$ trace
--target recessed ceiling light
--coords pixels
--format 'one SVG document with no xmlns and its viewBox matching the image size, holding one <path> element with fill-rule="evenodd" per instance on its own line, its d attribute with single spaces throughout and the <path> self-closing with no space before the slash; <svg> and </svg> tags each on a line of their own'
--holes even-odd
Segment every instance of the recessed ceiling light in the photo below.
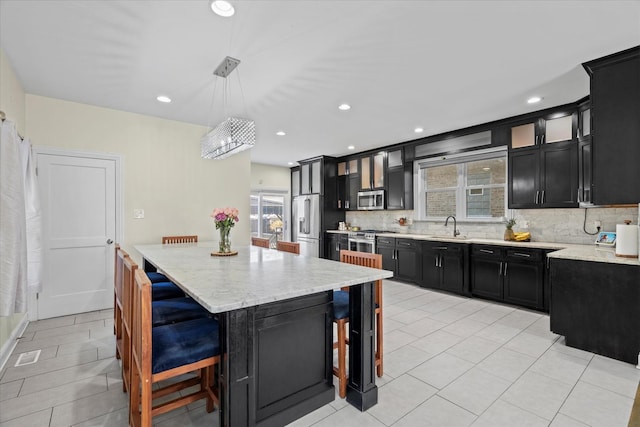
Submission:
<svg viewBox="0 0 640 427">
<path fill-rule="evenodd" d="M 284 136 L 287 134 L 283 131 L 279 131 L 275 133 L 277 134 L 276 135 L 280 136 Z"/>
<path fill-rule="evenodd" d="M 536 96 L 529 98 L 527 101 L 527 103 L 532 104 L 540 102 L 542 99 L 542 98 L 538 96 Z"/>
<path fill-rule="evenodd" d="M 414 130 L 415 133 L 421 133 L 425 130 L 421 127 L 416 127 Z"/>
<path fill-rule="evenodd" d="M 169 103 L 171 102 L 171 98 L 168 98 L 170 97 L 163 95 L 157 96 L 157 101 L 164 103 Z"/>
<path fill-rule="evenodd" d="M 234 7 L 227 1 L 221 0 L 215 0 L 210 2 L 210 6 L 213 12 L 220 16 L 225 17 L 230 17 L 234 15 L 235 11 Z"/>
<path fill-rule="evenodd" d="M 351 145 L 347 147 L 349 150 L 354 150 L 355 148 L 355 146 Z"/>
<path fill-rule="evenodd" d="M 338 108 L 343 111 L 346 111 L 352 108 L 351 107 L 349 104 L 344 103 L 340 105 L 339 106 Z"/>
<path fill-rule="evenodd" d="M 291 165 L 295 164 L 293 162 L 289 161 L 287 164 L 291 166 Z"/>
</svg>

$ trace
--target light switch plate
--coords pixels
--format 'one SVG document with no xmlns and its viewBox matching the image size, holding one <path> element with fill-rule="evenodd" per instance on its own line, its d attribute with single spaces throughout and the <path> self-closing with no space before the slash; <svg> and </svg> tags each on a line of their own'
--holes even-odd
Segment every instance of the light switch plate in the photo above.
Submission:
<svg viewBox="0 0 640 427">
<path fill-rule="evenodd" d="M 134 209 L 133 211 L 133 215 L 134 219 L 143 219 L 144 217 L 144 209 Z"/>
</svg>

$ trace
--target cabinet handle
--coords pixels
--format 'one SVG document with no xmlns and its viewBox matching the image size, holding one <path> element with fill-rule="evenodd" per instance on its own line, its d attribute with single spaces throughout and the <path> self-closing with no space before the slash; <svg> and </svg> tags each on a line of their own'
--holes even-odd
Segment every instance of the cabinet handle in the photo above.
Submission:
<svg viewBox="0 0 640 427">
<path fill-rule="evenodd" d="M 506 278 L 507 275 L 507 272 L 508 264 L 506 261 L 504 264 L 504 270 L 503 274 Z"/>
<path fill-rule="evenodd" d="M 436 247 L 433 249 L 438 250 L 447 250 L 448 247 L 444 246 L 439 246 L 441 247 Z"/>
<path fill-rule="evenodd" d="M 581 201 L 581 196 L 580 198 L 581 191 L 580 193 L 580 188 L 578 188 L 577 191 L 577 202 L 580 203 Z"/>
<path fill-rule="evenodd" d="M 530 254 L 524 253 L 514 252 L 513 254 L 514 256 L 525 257 L 530 258 L 531 256 Z"/>
<path fill-rule="evenodd" d="M 494 252 L 493 250 L 481 249 L 480 248 L 480 252 L 489 254 L 493 254 Z"/>
<path fill-rule="evenodd" d="M 544 140 L 545 142 L 545 135 L 544 133 L 541 137 L 541 145 L 545 143 Z"/>
<path fill-rule="evenodd" d="M 536 192 L 536 194 L 534 200 L 534 204 L 538 204 L 539 193 L 540 193 L 538 189 Z"/>
<path fill-rule="evenodd" d="M 544 204 L 545 202 L 545 190 L 543 190 L 541 194 L 541 203 L 539 204 Z"/>
<path fill-rule="evenodd" d="M 401 196 L 400 203 L 400 205 L 403 209 L 404 207 L 403 196 Z"/>
<path fill-rule="evenodd" d="M 439 267 L 442 268 L 442 256 L 440 256 L 439 259 Z"/>
<path fill-rule="evenodd" d="M 435 267 L 439 267 L 438 263 L 439 259 L 439 255 L 436 255 L 435 258 Z"/>
<path fill-rule="evenodd" d="M 350 204 L 349 201 L 346 201 L 345 204 L 345 208 L 348 209 L 350 208 Z"/>
<path fill-rule="evenodd" d="M 535 145 L 539 145 L 538 143 L 539 137 L 537 134 L 535 137 Z"/>
<path fill-rule="evenodd" d="M 500 262 L 499 267 L 499 276 L 503 275 L 502 274 L 502 270 L 503 262 Z"/>
</svg>

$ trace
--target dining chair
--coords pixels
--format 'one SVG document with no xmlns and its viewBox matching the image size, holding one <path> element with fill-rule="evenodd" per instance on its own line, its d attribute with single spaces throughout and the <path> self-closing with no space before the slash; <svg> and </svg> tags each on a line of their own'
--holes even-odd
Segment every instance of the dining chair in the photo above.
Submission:
<svg viewBox="0 0 640 427">
<path fill-rule="evenodd" d="M 196 301 L 190 297 L 156 300 L 152 298 L 151 317 L 152 327 L 168 325 L 200 318 L 213 317 L 215 316 L 204 308 Z M 130 375 L 131 335 L 132 315 L 132 308 L 131 303 L 135 277 L 135 273 L 138 269 L 138 265 L 131 258 L 127 257 L 122 261 L 123 267 L 123 289 L 122 346 L 122 365 L 123 391 L 129 391 Z M 153 288 L 154 284 L 151 284 L 153 296 Z"/>
<path fill-rule="evenodd" d="M 123 259 L 130 256 L 125 251 L 121 249 L 120 244 L 115 244 L 114 269 L 114 332 L 116 339 L 116 358 L 121 359 L 122 333 L 123 300 Z"/>
<path fill-rule="evenodd" d="M 156 327 L 152 327 L 152 314 L 151 283 L 145 273 L 138 269 L 135 273 L 133 291 L 131 371 L 131 380 L 129 398 L 129 421 L 132 426 L 151 427 L 153 417 L 190 404 L 198 400 L 206 399 L 206 412 L 212 412 L 215 405 L 219 406 L 219 396 L 214 375 L 220 360 L 219 328 L 217 320 L 210 318 L 203 318 Z M 177 377 L 182 377 L 176 382 L 171 382 L 167 385 L 157 383 Z M 190 392 L 184 389 L 199 386 L 197 390 Z M 186 378 L 182 376 L 190 373 L 197 374 Z"/>
<path fill-rule="evenodd" d="M 334 343 L 333 347 L 338 350 L 338 366 L 333 368 L 334 375 L 338 377 L 339 385 L 339 394 L 342 399 L 346 396 L 347 375 L 346 368 L 346 347 L 348 343 L 347 328 L 347 324 L 349 320 L 349 299 L 348 288 L 343 288 L 342 290 L 334 291 L 333 301 L 334 311 L 334 322 L 336 323 L 337 335 L 337 339 Z M 382 280 L 377 280 L 374 285 L 375 297 L 375 311 L 374 309 L 376 336 L 375 362 L 377 377 L 383 376 L 383 328 L 382 295 Z M 374 268 L 382 269 L 382 254 L 377 254 L 345 250 L 340 250 L 340 262 L 369 267 Z"/>
<path fill-rule="evenodd" d="M 295 242 L 279 241 L 278 241 L 276 246 L 277 250 L 297 254 L 301 253 L 300 252 L 300 244 Z"/>
<path fill-rule="evenodd" d="M 162 239 L 162 244 L 168 244 L 189 243 L 197 243 L 198 241 L 198 236 L 196 235 L 185 235 L 181 236 L 163 236 Z"/>
<path fill-rule="evenodd" d="M 262 247 L 266 248 L 270 248 L 270 243 L 269 239 L 265 238 L 253 237 L 251 237 L 251 244 L 254 246 Z"/>
</svg>

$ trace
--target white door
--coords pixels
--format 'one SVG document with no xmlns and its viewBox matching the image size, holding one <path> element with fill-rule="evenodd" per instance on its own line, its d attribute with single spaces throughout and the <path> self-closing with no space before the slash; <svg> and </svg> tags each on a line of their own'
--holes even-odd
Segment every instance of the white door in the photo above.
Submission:
<svg viewBox="0 0 640 427">
<path fill-rule="evenodd" d="M 116 159 L 111 159 L 37 153 L 39 187 L 41 200 L 43 224 L 43 285 L 37 301 L 37 318 L 42 319 L 103 309 L 113 307 L 113 288 L 114 242 L 116 235 Z"/>
</svg>

